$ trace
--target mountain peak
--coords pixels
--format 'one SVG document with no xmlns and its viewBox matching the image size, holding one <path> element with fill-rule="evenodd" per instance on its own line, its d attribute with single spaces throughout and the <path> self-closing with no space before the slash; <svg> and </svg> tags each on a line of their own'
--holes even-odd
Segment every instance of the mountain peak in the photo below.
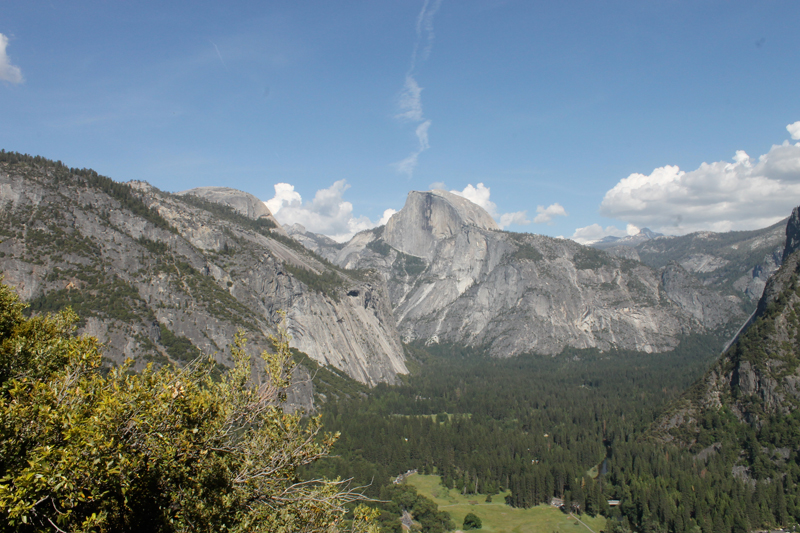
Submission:
<svg viewBox="0 0 800 533">
<path fill-rule="evenodd" d="M 394 214 L 387 223 L 384 235 L 386 242 L 399 251 L 413 255 L 430 259 L 438 242 L 454 235 L 460 231 L 463 226 L 473 226 L 487 230 L 500 230 L 499 226 L 483 208 L 465 198 L 443 190 L 433 190 L 431 191 L 411 191 L 408 195 L 405 205 L 399 212 Z"/>
<path fill-rule="evenodd" d="M 271 212 L 262 201 L 252 194 L 228 187 L 208 186 L 210 187 L 199 187 L 177 193 L 179 195 L 191 195 L 199 197 L 211 202 L 227 205 L 242 215 L 255 220 L 265 217 L 272 219 L 273 217 Z"/>
</svg>

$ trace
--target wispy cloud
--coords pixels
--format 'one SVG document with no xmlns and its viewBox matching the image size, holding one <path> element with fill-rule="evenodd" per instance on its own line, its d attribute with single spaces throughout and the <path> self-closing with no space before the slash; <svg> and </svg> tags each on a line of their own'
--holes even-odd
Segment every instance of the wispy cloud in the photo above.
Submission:
<svg viewBox="0 0 800 533">
<path fill-rule="evenodd" d="M 24 80 L 21 70 L 18 66 L 12 65 L 6 51 L 8 44 L 8 37 L 0 32 L 0 80 L 14 84 L 21 84 Z"/>
<path fill-rule="evenodd" d="M 214 48 L 219 59 L 226 71 L 228 70 L 226 64 L 218 47 L 214 42 L 209 40 L 209 41 L 212 45 Z"/>
<path fill-rule="evenodd" d="M 417 147 L 409 156 L 393 165 L 398 172 L 411 177 L 417 165 L 420 154 L 429 148 L 428 131 L 432 121 L 424 117 L 421 96 L 423 89 L 419 85 L 415 77 L 418 62 L 423 62 L 428 59 L 432 48 L 434 38 L 433 25 L 433 19 L 443 0 L 425 0 L 416 22 L 416 36 L 409 69 L 405 77 L 404 85 L 398 100 L 399 111 L 394 117 L 400 120 L 419 123 L 415 131 L 417 139 Z"/>
<path fill-rule="evenodd" d="M 406 78 L 403 90 L 400 95 L 398 105 L 400 112 L 394 117 L 403 120 L 419 122 L 423 120 L 421 97 L 422 88 L 420 88 L 415 79 L 409 73 Z"/>
<path fill-rule="evenodd" d="M 429 0 L 425 0 L 423 7 L 417 19 L 416 28 L 416 39 L 412 58 L 411 71 L 415 68 L 418 54 L 422 61 L 427 60 L 431 52 L 434 38 L 433 25 L 433 19 L 443 0 L 436 0 L 431 4 Z M 423 47 L 420 53 L 420 47 Z"/>
</svg>

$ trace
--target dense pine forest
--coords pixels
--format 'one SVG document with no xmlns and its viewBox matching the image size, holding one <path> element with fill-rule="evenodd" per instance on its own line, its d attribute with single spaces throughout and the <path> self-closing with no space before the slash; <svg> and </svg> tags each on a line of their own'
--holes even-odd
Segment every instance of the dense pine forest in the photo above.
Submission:
<svg viewBox="0 0 800 533">
<path fill-rule="evenodd" d="M 583 513 L 608 516 L 608 530 L 722 532 L 791 525 L 800 518 L 800 506 L 796 484 L 800 476 L 796 446 L 800 417 L 794 415 L 767 425 L 759 433 L 741 424 L 726 410 L 705 417 L 698 441 L 687 449 L 659 441 L 649 428 L 669 404 L 699 378 L 720 352 L 718 339 L 691 336 L 671 354 L 649 354 L 570 349 L 556 357 L 529 356 L 507 359 L 490 359 L 478 350 L 450 346 L 408 347 L 417 362 L 416 370 L 401 387 L 382 385 L 368 392 L 330 395 L 323 408 L 323 424 L 329 430 L 342 432 L 333 455 L 317 464 L 315 473 L 354 478 L 374 497 L 386 499 L 388 479 L 410 469 L 441 475 L 443 484 L 465 493 L 495 494 L 510 489 L 507 504 L 526 508 L 558 498 L 577 505 Z M 383 529 L 399 531 L 399 522 L 386 518 Z M 620 500 L 619 506 L 609 507 L 608 500 Z M 750 450 L 746 456 L 739 455 L 739 449 Z"/>
</svg>

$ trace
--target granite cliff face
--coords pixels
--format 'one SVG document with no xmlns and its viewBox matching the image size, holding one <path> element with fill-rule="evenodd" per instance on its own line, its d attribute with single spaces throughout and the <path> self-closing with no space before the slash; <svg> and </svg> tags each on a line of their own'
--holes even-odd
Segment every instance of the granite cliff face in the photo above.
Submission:
<svg viewBox="0 0 800 533">
<path fill-rule="evenodd" d="M 699 382 L 672 407 L 657 425 L 654 432 L 665 441 L 677 440 L 691 445 L 698 430 L 698 422 L 707 411 L 726 407 L 742 422 L 758 428 L 773 416 L 788 415 L 800 407 L 800 330 L 800 284 L 797 279 L 800 272 L 800 241 L 792 236 L 800 235 L 800 210 L 796 207 L 788 221 L 782 265 L 768 280 L 753 317 L 731 346 Z"/>
<path fill-rule="evenodd" d="M 677 264 L 658 269 L 566 240 L 534 235 L 502 232 L 484 210 L 462 198 L 442 191 L 410 192 L 405 207 L 391 218 L 385 228 L 360 233 L 342 248 L 320 251 L 344 268 L 373 268 L 380 271 L 387 283 L 397 327 L 405 341 L 448 342 L 487 346 L 494 356 L 510 356 L 530 352 L 556 355 L 567 346 L 600 349 L 622 348 L 650 352 L 668 351 L 677 345 L 683 335 L 736 328 L 745 317 L 738 296 L 724 296 L 703 286 L 693 275 Z"/>
<path fill-rule="evenodd" d="M 698 232 L 678 237 L 657 237 L 644 241 L 633 248 L 637 259 L 655 268 L 661 268 L 673 261 L 690 272 L 707 287 L 724 294 L 737 296 L 743 299 L 748 310 L 752 310 L 760 298 L 768 279 L 782 263 L 787 223 L 785 219 L 773 226 L 759 230 L 722 233 Z M 631 253 L 631 249 L 608 249 L 613 253 Z"/>
<path fill-rule="evenodd" d="M 383 238 L 385 242 L 397 250 L 407 254 L 424 258 L 429 261 L 433 259 L 437 252 L 438 244 L 442 241 L 461 233 L 463 229 L 471 227 L 486 230 L 499 230 L 498 226 L 486 211 L 470 201 L 454 194 L 439 189 L 425 193 L 413 191 L 409 194 L 404 208 L 390 218 L 386 225 Z"/>
<path fill-rule="evenodd" d="M 267 335 L 274 332 L 284 310 L 293 345 L 321 364 L 330 364 L 363 383 L 395 382 L 397 374 L 406 373 L 403 349 L 392 317 L 385 284 L 379 276 L 363 272 L 347 272 L 324 261 L 285 236 L 264 205 L 252 196 L 232 189 L 210 188 L 189 191 L 183 196 L 164 193 L 141 181 L 122 185 L 89 171 L 72 170 L 49 161 L 0 161 L 0 271 L 35 311 L 53 310 L 70 303 L 84 319 L 80 330 L 98 337 L 106 345 L 105 356 L 116 362 L 132 357 L 139 368 L 149 361 L 182 363 L 200 352 L 215 353 L 219 364 L 230 363 L 225 350 L 239 327 L 245 329 L 253 351 L 268 347 Z"/>
</svg>

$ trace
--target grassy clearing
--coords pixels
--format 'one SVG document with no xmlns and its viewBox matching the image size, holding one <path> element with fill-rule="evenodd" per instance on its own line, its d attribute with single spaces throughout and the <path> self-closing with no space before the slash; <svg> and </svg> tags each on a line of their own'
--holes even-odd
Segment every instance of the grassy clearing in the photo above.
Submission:
<svg viewBox="0 0 800 533">
<path fill-rule="evenodd" d="M 485 502 L 486 495 L 462 495 L 455 490 L 443 488 L 439 476 L 429 475 L 411 475 L 406 482 L 414 485 L 420 493 L 432 499 L 438 504 L 440 509 L 450 513 L 456 525 L 460 528 L 466 515 L 471 512 L 475 514 L 481 519 L 483 526 L 480 531 L 495 533 L 588 533 L 587 529 L 570 516 L 549 505 L 541 505 L 527 509 L 517 509 L 504 504 L 507 492 L 494 495 L 491 503 Z M 605 518 L 599 516 L 594 518 L 583 514 L 580 518 L 593 532 L 598 533 L 605 528 Z"/>
</svg>

